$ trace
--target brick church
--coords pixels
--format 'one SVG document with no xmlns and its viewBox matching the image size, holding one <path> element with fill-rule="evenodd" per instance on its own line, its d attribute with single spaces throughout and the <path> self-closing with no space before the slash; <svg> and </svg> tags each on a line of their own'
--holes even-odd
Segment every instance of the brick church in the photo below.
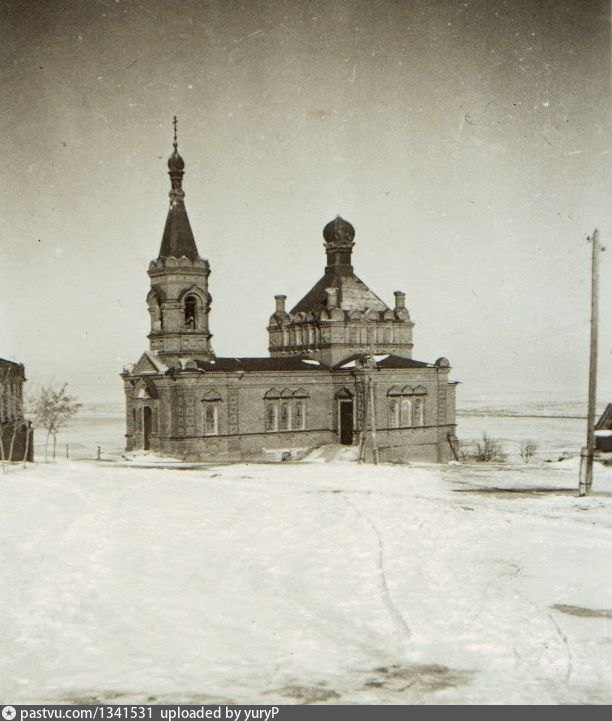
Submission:
<svg viewBox="0 0 612 721">
<path fill-rule="evenodd" d="M 150 316 L 149 348 L 134 366 L 126 368 L 122 375 L 126 395 L 127 451 L 143 450 L 190 460 L 283 460 L 300 458 L 313 449 L 330 443 L 357 446 L 359 457 L 366 460 L 447 462 L 452 456 L 455 438 L 455 383 L 449 381 L 450 365 L 444 357 L 431 364 L 412 359 L 413 326 L 403 292 L 397 291 L 391 308 L 358 278 L 351 263 L 356 229 L 338 216 L 323 228 L 326 263 L 322 277 L 289 312 L 284 295 L 275 295 L 276 307 L 268 322 L 269 357 L 218 357 L 212 349 L 209 325 L 211 298 L 208 288 L 210 263 L 200 256 L 186 211 L 183 188 L 184 162 L 177 149 L 176 124 L 173 151 L 168 162 L 171 184 L 169 208 L 158 257 L 148 265 L 151 288 L 146 299 Z"/>
</svg>

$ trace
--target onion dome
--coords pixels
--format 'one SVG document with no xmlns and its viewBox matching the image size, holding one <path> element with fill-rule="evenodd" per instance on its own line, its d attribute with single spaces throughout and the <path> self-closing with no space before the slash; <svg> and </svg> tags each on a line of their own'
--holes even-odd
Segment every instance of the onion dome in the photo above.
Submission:
<svg viewBox="0 0 612 721">
<path fill-rule="evenodd" d="M 174 149 L 172 154 L 168 160 L 168 167 L 171 174 L 174 171 L 183 171 L 185 166 L 184 160 L 178 152 L 176 141 L 174 144 Z"/>
<path fill-rule="evenodd" d="M 323 235 L 327 246 L 333 245 L 336 246 L 345 246 L 352 247 L 355 234 L 355 228 L 338 214 L 335 219 L 328 223 L 323 230 Z"/>
</svg>

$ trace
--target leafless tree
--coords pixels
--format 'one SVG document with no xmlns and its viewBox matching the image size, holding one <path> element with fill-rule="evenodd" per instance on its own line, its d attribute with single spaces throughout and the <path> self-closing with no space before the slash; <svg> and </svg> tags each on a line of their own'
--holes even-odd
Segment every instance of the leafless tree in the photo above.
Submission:
<svg viewBox="0 0 612 721">
<path fill-rule="evenodd" d="M 4 470 L 6 470 L 6 461 L 14 461 L 14 452 L 15 442 L 19 432 L 28 427 L 28 423 L 23 416 L 23 406 L 21 394 L 21 377 L 15 372 L 16 366 L 12 364 L 3 365 L 0 371 L 0 461 Z"/>
<path fill-rule="evenodd" d="M 534 441 L 529 439 L 521 442 L 519 448 L 519 453 L 521 458 L 525 463 L 529 463 L 536 453 L 538 449 L 538 444 Z"/>
<path fill-rule="evenodd" d="M 506 454 L 500 441 L 491 437 L 484 431 L 481 441 L 476 442 L 474 459 L 479 462 L 504 462 L 506 459 Z"/>
<path fill-rule="evenodd" d="M 52 439 L 52 458 L 55 459 L 56 455 L 57 435 L 69 420 L 77 413 L 81 406 L 76 397 L 68 395 L 66 391 L 67 383 L 57 387 L 50 385 L 42 388 L 32 402 L 33 421 L 35 426 L 44 428 L 47 432 L 45 443 L 45 463 L 48 459 L 48 448 L 49 440 Z"/>
</svg>

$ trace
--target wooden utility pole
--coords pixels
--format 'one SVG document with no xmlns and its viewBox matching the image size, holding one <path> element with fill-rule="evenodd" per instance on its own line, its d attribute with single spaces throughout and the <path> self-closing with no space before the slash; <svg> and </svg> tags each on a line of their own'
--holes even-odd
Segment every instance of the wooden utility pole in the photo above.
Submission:
<svg viewBox="0 0 612 721">
<path fill-rule="evenodd" d="M 376 418 L 375 405 L 374 382 L 372 376 L 368 374 L 369 396 L 371 411 L 371 434 L 373 454 L 373 460 L 374 464 L 378 464 L 379 460 L 379 452 L 377 444 L 376 431 Z"/>
<path fill-rule="evenodd" d="M 590 338 L 589 389 L 587 421 L 587 432 L 586 447 L 581 450 L 581 457 L 579 477 L 579 496 L 587 496 L 592 486 L 594 453 L 595 449 L 595 437 L 594 433 L 597 377 L 598 331 L 599 261 L 599 255 L 604 250 L 599 242 L 599 234 L 596 228 L 589 240 L 592 244 L 591 283 L 591 315 Z"/>
<path fill-rule="evenodd" d="M 358 458 L 360 463 L 365 462 L 366 446 L 366 437 L 368 420 L 369 406 L 369 395 L 367 387 L 364 389 L 363 400 L 363 412 L 361 429 L 359 443 L 359 453 Z"/>
</svg>

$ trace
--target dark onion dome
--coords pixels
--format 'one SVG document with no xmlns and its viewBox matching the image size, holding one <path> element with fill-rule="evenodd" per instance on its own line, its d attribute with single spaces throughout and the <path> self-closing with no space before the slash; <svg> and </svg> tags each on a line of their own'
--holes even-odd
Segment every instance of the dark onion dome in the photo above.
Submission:
<svg viewBox="0 0 612 721">
<path fill-rule="evenodd" d="M 174 132 L 173 143 L 173 152 L 168 161 L 168 166 L 170 173 L 183 171 L 185 166 L 184 161 L 178 151 L 177 126 L 178 122 L 176 114 L 173 119 Z"/>
<path fill-rule="evenodd" d="M 338 215 L 337 217 L 326 225 L 323 230 L 323 236 L 327 244 L 332 245 L 343 245 L 350 246 L 353 242 L 355 234 L 355 230 L 353 226 Z"/>
<path fill-rule="evenodd" d="M 172 154 L 168 160 L 168 167 L 170 172 L 180 171 L 184 171 L 185 164 L 183 159 L 179 153 L 176 144 L 174 144 L 174 149 Z"/>
</svg>

